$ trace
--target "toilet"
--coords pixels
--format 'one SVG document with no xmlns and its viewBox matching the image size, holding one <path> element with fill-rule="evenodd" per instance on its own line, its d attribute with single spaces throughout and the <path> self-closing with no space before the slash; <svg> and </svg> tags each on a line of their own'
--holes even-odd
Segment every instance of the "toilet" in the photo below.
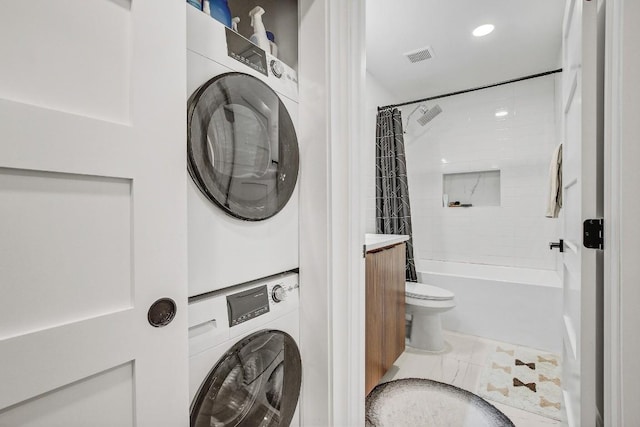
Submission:
<svg viewBox="0 0 640 427">
<path fill-rule="evenodd" d="M 455 307 L 454 294 L 447 290 L 434 286 L 422 283 L 406 282 L 405 290 L 406 312 L 412 316 L 411 328 L 409 346 L 427 351 L 438 352 L 445 350 L 445 345 L 443 337 L 440 315 L 445 312 Z"/>
</svg>

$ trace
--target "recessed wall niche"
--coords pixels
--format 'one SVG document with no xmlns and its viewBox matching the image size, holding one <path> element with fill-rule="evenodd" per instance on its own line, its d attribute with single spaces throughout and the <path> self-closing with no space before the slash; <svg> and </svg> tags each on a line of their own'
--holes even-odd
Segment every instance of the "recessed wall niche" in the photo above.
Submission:
<svg viewBox="0 0 640 427">
<path fill-rule="evenodd" d="M 483 171 L 443 174 L 443 207 L 465 207 L 488 206 L 500 206 L 501 197 L 500 170 L 489 170 Z"/>
</svg>

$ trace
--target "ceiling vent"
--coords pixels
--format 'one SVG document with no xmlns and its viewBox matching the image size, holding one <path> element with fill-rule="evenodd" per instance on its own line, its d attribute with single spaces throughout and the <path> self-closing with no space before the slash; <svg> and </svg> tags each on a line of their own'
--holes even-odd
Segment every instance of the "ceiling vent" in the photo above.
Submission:
<svg viewBox="0 0 640 427">
<path fill-rule="evenodd" d="M 420 49 L 404 53 L 404 55 L 408 58 L 411 63 L 415 63 L 430 59 L 434 57 L 433 49 L 429 46 Z"/>
</svg>

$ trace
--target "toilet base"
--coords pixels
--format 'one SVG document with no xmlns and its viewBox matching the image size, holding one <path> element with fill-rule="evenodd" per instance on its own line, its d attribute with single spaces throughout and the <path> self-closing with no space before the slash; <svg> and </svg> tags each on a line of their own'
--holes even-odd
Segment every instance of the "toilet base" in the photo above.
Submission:
<svg viewBox="0 0 640 427">
<path fill-rule="evenodd" d="M 413 313 L 412 323 L 411 324 L 410 343 L 411 347 L 433 352 L 441 352 L 445 350 L 445 344 L 442 332 L 440 313 L 427 314 L 423 313 Z"/>
</svg>

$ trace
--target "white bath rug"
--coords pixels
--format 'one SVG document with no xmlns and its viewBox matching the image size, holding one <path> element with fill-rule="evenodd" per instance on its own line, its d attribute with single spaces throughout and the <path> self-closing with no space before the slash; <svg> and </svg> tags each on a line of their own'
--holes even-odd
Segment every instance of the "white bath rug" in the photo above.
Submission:
<svg viewBox="0 0 640 427">
<path fill-rule="evenodd" d="M 426 379 L 409 378 L 392 381 L 378 385 L 366 398 L 366 427 L 430 426 L 437 427 L 515 427 L 509 418 L 487 401 L 472 393 L 454 386 Z"/>
<path fill-rule="evenodd" d="M 524 348 L 504 345 L 496 347 L 495 351 L 489 356 L 481 376 L 478 394 L 488 399 L 557 420 L 562 420 L 561 358 L 557 355 Z"/>
</svg>

